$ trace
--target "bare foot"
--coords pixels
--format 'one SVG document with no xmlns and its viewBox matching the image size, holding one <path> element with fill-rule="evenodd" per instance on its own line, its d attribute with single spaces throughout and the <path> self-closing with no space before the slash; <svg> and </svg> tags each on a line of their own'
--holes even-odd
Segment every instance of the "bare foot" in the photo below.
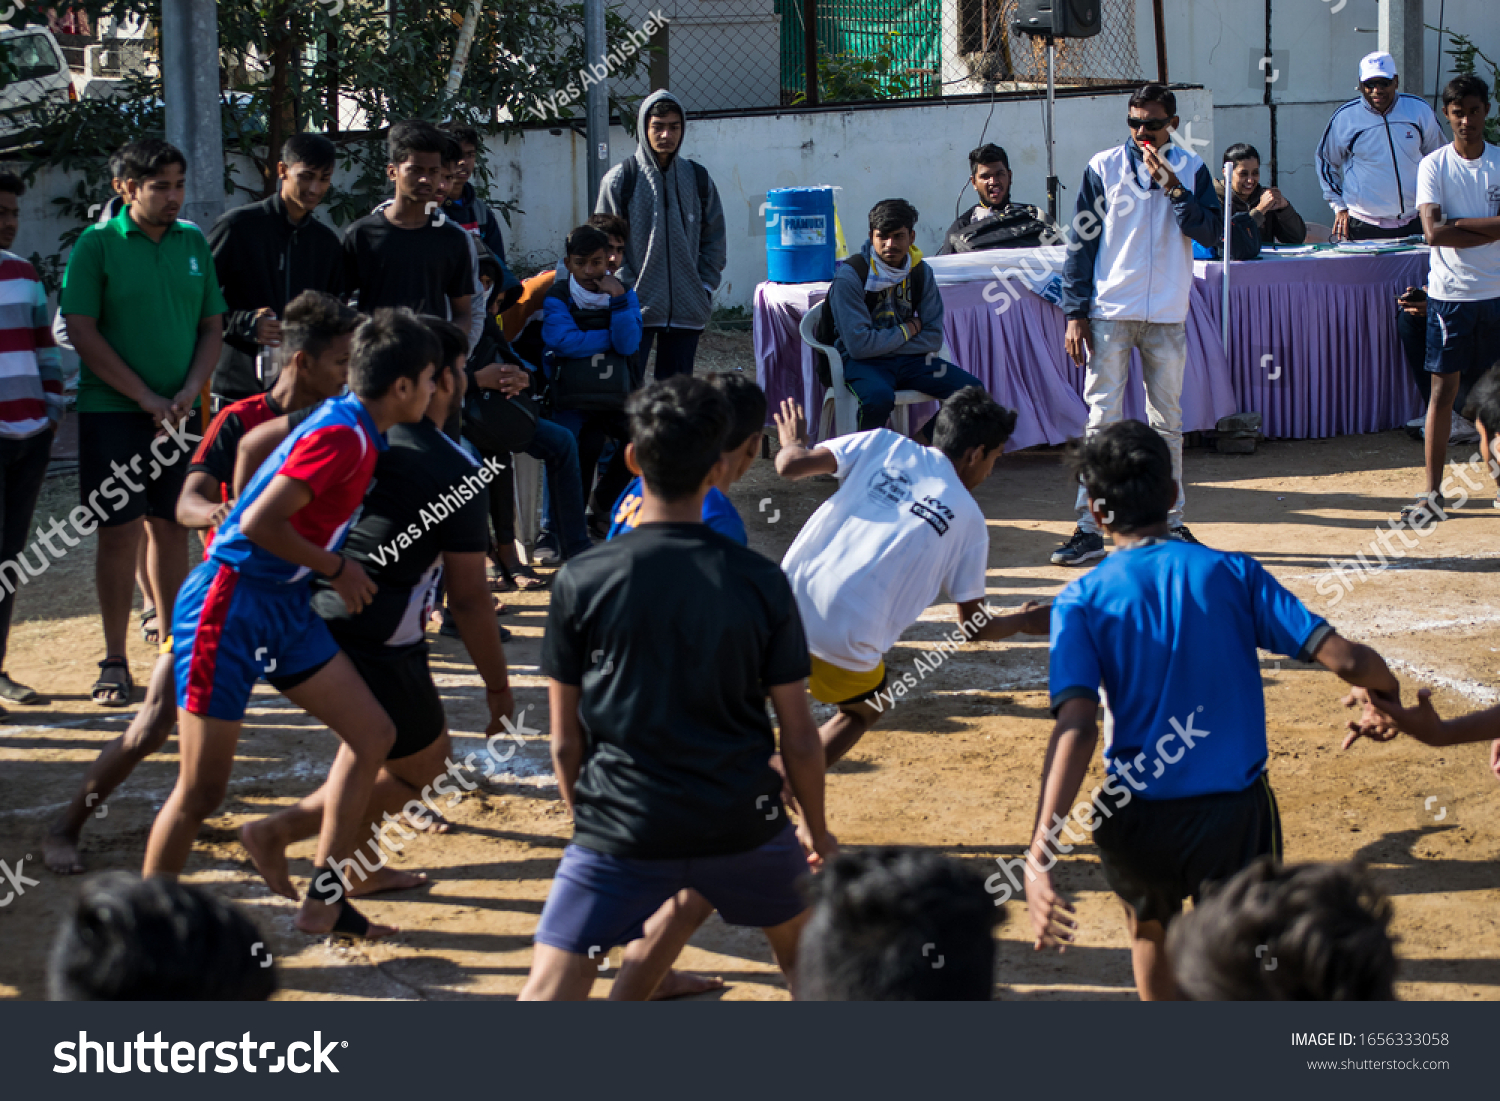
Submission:
<svg viewBox="0 0 1500 1101">
<path fill-rule="evenodd" d="M 293 900 L 300 897 L 291 881 L 284 845 L 275 837 L 266 820 L 258 820 L 242 827 L 239 836 L 257 870 L 274 893 Z"/>
<path fill-rule="evenodd" d="M 667 1000 L 712 992 L 723 988 L 725 984 L 722 978 L 715 976 L 705 976 L 690 972 L 672 969 L 662 981 L 649 999 L 653 1001 Z"/>
<path fill-rule="evenodd" d="M 408 890 L 427 885 L 429 879 L 425 874 L 402 871 L 386 866 L 368 875 L 348 891 L 350 897 L 363 897 L 379 893 Z"/>
<path fill-rule="evenodd" d="M 85 868 L 80 859 L 78 847 L 79 842 L 78 837 L 50 831 L 43 840 L 44 862 L 50 871 L 60 875 L 75 875 L 83 872 Z"/>
<path fill-rule="evenodd" d="M 419 831 L 443 834 L 450 832 L 453 828 L 451 822 L 441 815 L 427 809 L 423 813 L 415 815 L 409 813 L 406 815 L 408 823 L 415 829 Z"/>
<path fill-rule="evenodd" d="M 335 932 L 334 926 L 346 909 L 353 909 L 345 898 L 331 905 L 308 899 L 303 904 L 294 922 L 298 930 L 313 936 L 335 935 L 344 936 L 359 936 L 365 939 L 377 939 L 389 936 L 399 931 L 398 927 L 370 922 L 365 930 L 357 934 L 353 933 Z"/>
</svg>

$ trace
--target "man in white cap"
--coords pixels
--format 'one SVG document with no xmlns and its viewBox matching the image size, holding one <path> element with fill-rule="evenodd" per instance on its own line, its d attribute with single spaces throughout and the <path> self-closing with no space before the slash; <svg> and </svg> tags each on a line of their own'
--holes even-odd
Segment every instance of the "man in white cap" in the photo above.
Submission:
<svg viewBox="0 0 1500 1101">
<path fill-rule="evenodd" d="M 1359 74 L 1359 95 L 1334 112 L 1316 153 L 1323 194 L 1335 212 L 1334 237 L 1355 240 L 1402 238 L 1422 231 L 1416 202 L 1417 170 L 1422 158 L 1447 143 L 1437 116 L 1422 98 L 1400 92 L 1396 65 L 1390 53 L 1374 52 L 1361 60 Z"/>
</svg>

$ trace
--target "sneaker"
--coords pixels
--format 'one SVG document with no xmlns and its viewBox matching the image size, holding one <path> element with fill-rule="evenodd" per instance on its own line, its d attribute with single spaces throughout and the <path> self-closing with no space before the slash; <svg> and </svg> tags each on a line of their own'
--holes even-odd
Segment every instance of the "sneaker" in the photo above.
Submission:
<svg viewBox="0 0 1500 1101">
<path fill-rule="evenodd" d="M 1199 540 L 1194 537 L 1189 528 L 1185 525 L 1180 525 L 1169 530 L 1168 538 L 1175 541 L 1197 545 L 1201 545 Z"/>
<path fill-rule="evenodd" d="M 1398 522 L 1413 530 L 1422 531 L 1428 530 L 1436 522 L 1447 519 L 1447 502 L 1443 495 L 1439 493 L 1419 495 L 1413 503 L 1403 507 Z"/>
<path fill-rule="evenodd" d="M 48 702 L 44 697 L 31 688 L 14 681 L 5 672 L 0 672 L 0 699 L 23 705 L 33 705 Z"/>
<path fill-rule="evenodd" d="M 1476 426 L 1455 412 L 1452 416 L 1449 444 L 1454 445 L 1476 442 L 1480 439 Z"/>
<path fill-rule="evenodd" d="M 1426 417 L 1425 413 L 1407 422 L 1404 426 L 1407 430 L 1417 430 L 1419 435 L 1425 428 Z"/>
<path fill-rule="evenodd" d="M 1051 555 L 1050 562 L 1055 565 L 1081 566 L 1089 562 L 1106 556 L 1102 535 L 1088 532 L 1079 526 L 1070 539 Z"/>
<path fill-rule="evenodd" d="M 559 549 L 549 543 L 539 542 L 532 552 L 532 564 L 547 567 L 560 566 L 564 558 Z"/>
</svg>

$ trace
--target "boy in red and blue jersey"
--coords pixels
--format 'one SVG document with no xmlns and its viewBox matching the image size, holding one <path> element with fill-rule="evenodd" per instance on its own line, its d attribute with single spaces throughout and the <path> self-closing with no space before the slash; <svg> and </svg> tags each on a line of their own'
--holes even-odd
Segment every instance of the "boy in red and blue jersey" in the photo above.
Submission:
<svg viewBox="0 0 1500 1101">
<path fill-rule="evenodd" d="M 1092 833 L 1107 882 L 1126 907 L 1136 985 L 1142 1000 L 1173 999 L 1178 993 L 1165 949 L 1167 926 L 1181 913 L 1183 898 L 1201 899 L 1206 885 L 1227 880 L 1262 856 L 1283 859 L 1279 811 L 1266 774 L 1267 744 L 1259 648 L 1322 665 L 1355 686 L 1396 701 L 1400 688 L 1378 652 L 1342 638 L 1248 555 L 1219 551 L 1171 537 L 1168 518 L 1178 495 L 1171 450 L 1161 436 L 1138 420 L 1107 425 L 1079 445 L 1073 459 L 1094 520 L 1114 538 L 1115 552 L 1091 573 L 1066 587 L 1051 607 L 1050 695 L 1055 724 L 1043 767 L 1037 821 L 1025 861 L 1025 892 L 1037 948 L 1073 944 L 1078 930 L 1072 907 L 1054 890 L 1049 872 L 1062 854 Z M 1106 697 L 1105 783 L 1075 803 L 1098 737 L 1097 712 Z M 1016 886 L 1011 861 L 1001 861 L 1008 887 L 997 873 L 986 884 L 1005 900 Z"/>
<path fill-rule="evenodd" d="M 358 563 L 338 553 L 368 488 L 387 428 L 420 420 L 431 397 L 439 347 L 428 329 L 409 310 L 379 310 L 355 332 L 350 368 L 351 395 L 326 401 L 282 443 L 246 486 L 220 528 L 208 559 L 191 574 L 179 595 L 173 630 L 183 771 L 152 829 L 143 873 L 179 874 L 203 820 L 217 809 L 228 781 L 243 715 L 255 682 L 263 675 L 288 698 L 328 725 L 345 742 L 327 778 L 328 808 L 314 866 L 312 887 L 295 922 L 304 932 L 382 936 L 395 930 L 371 924 L 354 910 L 330 865 L 351 855 L 372 784 L 395 737 L 394 726 L 309 604 L 313 573 L 326 578 L 353 614 L 371 601 L 375 587 Z M 297 898 L 283 859 L 258 867 L 273 891 Z"/>
</svg>

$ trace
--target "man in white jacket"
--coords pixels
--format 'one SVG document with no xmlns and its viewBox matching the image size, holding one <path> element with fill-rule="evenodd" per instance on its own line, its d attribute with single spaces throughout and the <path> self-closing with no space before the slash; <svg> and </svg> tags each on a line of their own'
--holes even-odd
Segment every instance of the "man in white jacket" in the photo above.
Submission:
<svg viewBox="0 0 1500 1101">
<path fill-rule="evenodd" d="M 1437 116 L 1421 97 L 1399 93 L 1399 76 L 1391 54 L 1376 51 L 1360 61 L 1358 95 L 1334 112 L 1316 153 L 1322 192 L 1335 213 L 1334 237 L 1352 240 L 1395 239 L 1422 232 L 1416 198 L 1418 167 L 1424 157 L 1442 147 L 1446 141 Z"/>
<path fill-rule="evenodd" d="M 1209 168 L 1189 148 L 1171 142 L 1177 123 L 1175 96 L 1163 86 L 1150 83 L 1129 99 L 1130 140 L 1094 156 L 1085 171 L 1069 236 L 1062 288 L 1067 350 L 1074 363 L 1087 366 L 1084 396 L 1089 405 L 1088 436 L 1121 419 L 1132 350 L 1140 350 L 1149 423 L 1169 446 L 1178 495 L 1169 517 L 1170 536 L 1181 541 L 1196 542 L 1184 523 L 1180 399 L 1186 362 L 1185 324 L 1193 278 L 1192 241 L 1212 247 L 1223 237 L 1223 212 Z M 1053 564 L 1079 566 L 1105 556 L 1102 530 L 1091 514 L 1089 497 L 1080 486 L 1076 502 L 1078 525 L 1072 537 L 1050 557 Z M 1108 502 L 1095 506 L 1107 516 Z"/>
</svg>

